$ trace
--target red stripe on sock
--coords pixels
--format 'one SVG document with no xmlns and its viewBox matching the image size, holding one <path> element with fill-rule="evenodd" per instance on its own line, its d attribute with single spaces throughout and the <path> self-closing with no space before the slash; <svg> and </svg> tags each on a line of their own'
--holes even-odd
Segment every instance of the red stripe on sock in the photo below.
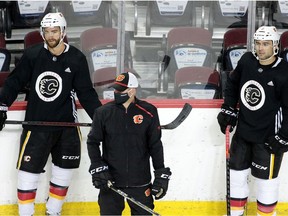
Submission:
<svg viewBox="0 0 288 216">
<path fill-rule="evenodd" d="M 68 187 L 62 187 L 60 186 L 58 187 L 54 185 L 55 186 L 50 185 L 50 193 L 54 194 L 58 196 L 66 196 L 68 189 Z"/>
<path fill-rule="evenodd" d="M 247 198 L 238 199 L 236 198 L 231 198 L 231 199 L 230 203 L 231 207 L 243 207 L 245 206 L 247 202 Z"/>
<path fill-rule="evenodd" d="M 18 189 L 17 195 L 19 200 L 23 201 L 35 199 L 36 195 L 36 190 L 30 191 L 22 191 L 24 190 L 20 191 Z"/>
</svg>

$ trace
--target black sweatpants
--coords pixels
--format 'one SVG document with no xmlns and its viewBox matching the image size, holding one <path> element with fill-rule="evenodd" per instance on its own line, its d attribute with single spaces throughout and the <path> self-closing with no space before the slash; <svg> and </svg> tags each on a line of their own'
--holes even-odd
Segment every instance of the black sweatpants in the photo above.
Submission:
<svg viewBox="0 0 288 216">
<path fill-rule="evenodd" d="M 100 192 L 98 198 L 98 203 L 100 207 L 100 215 L 121 215 L 125 207 L 124 198 L 120 195 L 114 191 L 110 190 L 100 190 Z M 141 187 L 119 188 L 121 190 L 126 193 L 129 197 L 133 197 L 136 200 L 140 202 L 151 209 L 154 209 L 154 202 L 153 198 L 151 194 L 151 185 L 146 185 L 148 186 Z M 127 200 L 129 206 L 131 210 L 131 215 L 151 215 L 151 214 L 143 209 L 132 202 L 128 200 Z"/>
</svg>

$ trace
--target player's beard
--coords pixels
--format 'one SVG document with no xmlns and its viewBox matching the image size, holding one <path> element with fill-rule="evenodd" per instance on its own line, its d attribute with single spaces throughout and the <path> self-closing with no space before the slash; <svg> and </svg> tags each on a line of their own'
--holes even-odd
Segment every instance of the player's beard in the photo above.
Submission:
<svg viewBox="0 0 288 216">
<path fill-rule="evenodd" d="M 61 39 L 60 38 L 58 39 L 46 40 L 46 45 L 47 43 L 48 47 L 53 49 L 54 48 L 58 46 L 60 42 Z"/>
<path fill-rule="evenodd" d="M 272 54 L 274 53 L 270 53 L 261 55 L 258 53 L 259 62 L 260 61 L 264 62 L 270 60 L 272 58 L 273 58 L 274 55 Z"/>
</svg>

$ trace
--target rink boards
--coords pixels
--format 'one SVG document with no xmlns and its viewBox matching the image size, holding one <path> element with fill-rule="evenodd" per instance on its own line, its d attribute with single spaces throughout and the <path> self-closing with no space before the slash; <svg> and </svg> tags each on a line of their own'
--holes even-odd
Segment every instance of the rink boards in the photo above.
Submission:
<svg viewBox="0 0 288 216">
<path fill-rule="evenodd" d="M 170 167 L 173 174 L 169 186 L 169 190 L 167 194 L 161 201 L 157 201 L 155 211 L 165 215 L 221 215 L 225 213 L 226 180 L 225 171 L 225 136 L 220 132 L 216 117 L 219 111 L 221 101 L 207 102 L 202 102 L 188 101 L 193 105 L 193 110 L 185 121 L 177 128 L 173 130 L 162 130 L 162 140 L 164 148 L 165 160 L 165 165 Z M 2 176 L 0 180 L 0 215 L 13 215 L 17 214 L 17 197 L 16 193 L 17 183 L 17 176 L 16 165 L 21 129 L 21 125 L 7 125 L 0 133 L 0 154 L 1 170 Z M 89 131 L 89 127 L 81 127 L 83 137 L 82 144 L 82 157 L 80 168 L 75 172 L 73 182 L 69 189 L 65 204 L 63 208 L 63 215 L 99 215 L 97 200 L 98 191 L 92 186 L 90 174 L 88 172 L 88 168 L 90 164 L 87 152 L 86 145 L 87 135 Z M 281 179 L 278 210 L 279 215 L 288 215 L 288 176 L 286 172 L 288 168 L 287 156 L 284 156 L 283 163 L 280 172 Z M 49 162 L 45 169 L 45 173 L 41 175 L 36 198 L 36 215 L 43 214 L 44 204 L 47 197 L 51 165 Z M 166 103 L 154 102 L 158 109 L 161 125 L 171 122 L 178 115 L 184 102 Z M 14 106 L 8 113 L 8 119 L 15 120 L 24 120 L 24 110 L 22 106 Z M 254 180 L 251 176 L 250 181 L 250 202 L 248 208 L 252 215 L 255 214 L 255 189 Z M 79 109 L 79 122 L 89 122 L 91 121 L 83 109 Z M 125 210 L 125 214 L 129 214 L 129 210 Z"/>
</svg>

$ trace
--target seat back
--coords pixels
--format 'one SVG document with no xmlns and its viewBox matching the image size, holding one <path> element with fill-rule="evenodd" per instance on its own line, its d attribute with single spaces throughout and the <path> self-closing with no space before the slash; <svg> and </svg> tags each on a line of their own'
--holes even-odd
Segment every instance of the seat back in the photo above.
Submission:
<svg viewBox="0 0 288 216">
<path fill-rule="evenodd" d="M 225 1 L 219 0 L 217 1 L 213 1 L 212 5 L 213 9 L 212 10 L 214 23 L 214 27 L 218 28 L 221 27 L 228 28 L 247 27 L 248 13 L 247 14 L 249 1 L 237 1 L 229 0 Z"/>
<path fill-rule="evenodd" d="M 11 19 L 12 23 L 12 28 L 14 29 L 18 29 L 35 27 L 39 27 L 42 19 L 47 13 L 52 12 L 52 8 L 50 3 L 49 0 L 37 1 L 25 1 L 20 0 L 16 1 L 12 1 L 11 9 L 12 11 L 12 15 Z"/>
<path fill-rule="evenodd" d="M 117 68 L 115 67 L 104 67 L 106 68 L 102 68 L 98 69 L 92 73 L 91 78 L 93 85 L 94 88 L 98 94 L 99 98 L 104 99 L 114 99 L 114 90 L 113 88 L 109 88 L 113 83 L 117 75 Z M 131 72 L 139 79 L 140 77 L 136 72 L 135 70 L 128 68 L 124 68 L 124 72 Z M 141 93 L 141 91 L 138 91 L 138 93 Z"/>
<path fill-rule="evenodd" d="M 37 44 L 42 43 L 44 42 L 42 37 L 39 31 L 38 30 L 34 30 L 34 31 L 29 32 L 25 35 L 24 40 L 24 48 L 27 48 L 33 45 Z M 64 42 L 67 43 L 68 43 L 68 40 L 66 35 L 64 38 Z"/>
<path fill-rule="evenodd" d="M 165 1 L 159 1 L 153 0 L 155 1 L 149 1 L 147 2 L 146 25 L 146 35 L 150 35 L 151 33 L 151 27 L 154 26 L 169 27 L 171 28 L 177 26 L 193 26 L 193 22 L 195 22 L 195 14 L 193 8 L 193 1 L 184 0 L 182 1 L 169 0 Z"/>
<path fill-rule="evenodd" d="M 2 71 L 10 71 L 11 55 L 11 53 L 6 48 L 6 43 L 4 34 L 0 34 L 0 73 L 2 73 Z"/>
<path fill-rule="evenodd" d="M 242 56 L 247 50 L 247 28 L 233 28 L 225 32 L 223 40 L 223 44 L 221 54 L 218 60 L 221 66 L 219 67 L 221 68 L 220 73 L 221 81 L 222 95 L 224 98 L 224 91 L 226 87 L 226 83 L 228 74 L 234 69 L 235 69 L 239 60 Z"/>
<path fill-rule="evenodd" d="M 277 1 L 273 1 L 270 3 L 271 7 L 270 9 L 271 13 L 271 25 L 275 26 L 278 29 L 287 29 L 288 27 L 288 6 L 286 1 L 284 0 L 275 0 Z"/>
<path fill-rule="evenodd" d="M 280 52 L 279 50 L 280 58 L 281 56 L 284 60 L 288 61 L 288 31 L 286 31 L 282 33 L 280 37 Z"/>
<path fill-rule="evenodd" d="M 225 32 L 223 40 L 223 48 L 222 52 L 223 56 L 222 63 L 224 72 L 225 71 L 230 71 L 236 68 L 237 64 L 238 61 L 241 57 L 247 50 L 247 28 L 233 28 L 235 29 L 231 29 L 226 32 Z"/>
<path fill-rule="evenodd" d="M 65 11 L 65 17 L 69 26 L 80 26 L 78 25 L 85 26 L 85 25 L 89 26 L 93 25 L 94 26 L 98 25 L 104 27 L 112 27 L 112 20 L 111 1 L 95 0 L 93 1 L 63 1 L 63 7 Z"/>
<path fill-rule="evenodd" d="M 175 74 L 175 95 L 177 98 L 188 99 L 213 99 L 218 98 L 219 92 L 220 78 L 219 73 L 212 68 L 208 67 L 185 67 L 177 70 Z"/>
<path fill-rule="evenodd" d="M 172 29 L 168 32 L 167 39 L 167 52 L 171 59 L 168 68 L 167 68 L 169 76 L 169 80 L 173 82 L 175 73 L 179 69 L 185 67 L 198 66 L 202 66 L 213 67 L 213 61 L 212 40 L 212 34 L 207 29 L 195 27 L 178 27 Z"/>
<path fill-rule="evenodd" d="M 85 31 L 81 33 L 80 38 L 80 43 L 81 49 L 86 56 L 89 66 L 90 72 L 91 74 L 95 71 L 102 68 L 111 67 L 116 67 L 117 57 L 117 29 L 113 28 L 99 28 L 95 27 L 97 28 L 92 28 Z M 125 41 L 126 42 L 125 49 L 125 54 L 124 67 L 132 68 L 131 54 L 130 43 L 129 37 L 127 37 Z"/>
</svg>

